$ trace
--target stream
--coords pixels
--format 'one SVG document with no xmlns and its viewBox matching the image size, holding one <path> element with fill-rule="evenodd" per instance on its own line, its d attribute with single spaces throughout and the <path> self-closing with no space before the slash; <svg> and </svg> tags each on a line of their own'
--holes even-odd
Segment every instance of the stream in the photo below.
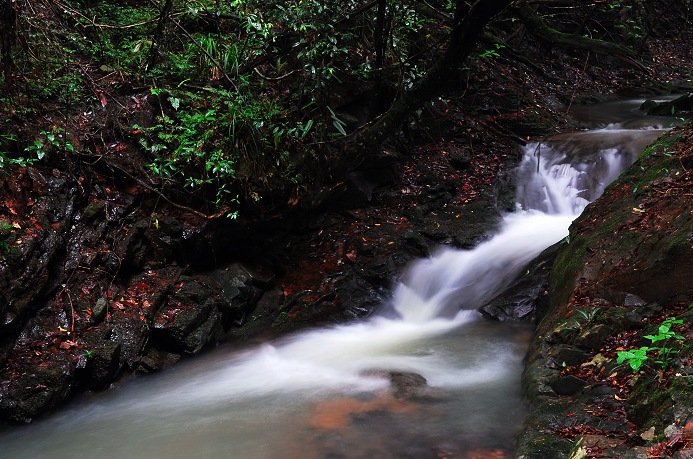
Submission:
<svg viewBox="0 0 693 459">
<path fill-rule="evenodd" d="M 642 101 L 635 100 L 593 107 L 577 107 L 574 116 L 592 120 L 595 130 L 561 135 L 524 147 L 524 157 L 517 170 L 517 211 L 505 216 L 496 234 L 470 251 L 442 248 L 435 256 L 412 264 L 380 312 L 366 321 L 303 332 L 243 352 L 223 346 L 204 356 L 183 363 L 157 376 L 128 380 L 112 390 L 83 397 L 49 417 L 26 426 L 13 427 L 0 432 L 0 458 L 240 458 L 244 459 L 433 458 L 511 457 L 517 433 L 526 415 L 519 384 L 523 358 L 532 330 L 531 324 L 488 322 L 475 310 L 501 293 L 537 254 L 566 237 L 570 223 L 668 126 L 670 121 L 641 116 L 636 110 Z M 428 384 L 409 396 L 393 394 L 390 374 L 394 372 L 424 376 Z"/>
</svg>

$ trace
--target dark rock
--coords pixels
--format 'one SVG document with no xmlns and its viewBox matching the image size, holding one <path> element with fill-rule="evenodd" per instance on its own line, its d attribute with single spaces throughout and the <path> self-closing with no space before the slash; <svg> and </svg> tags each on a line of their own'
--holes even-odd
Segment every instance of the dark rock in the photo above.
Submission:
<svg viewBox="0 0 693 459">
<path fill-rule="evenodd" d="M 3 392 L 0 398 L 0 419 L 5 419 L 14 422 L 28 422 L 58 405 L 71 393 L 74 387 L 73 383 L 74 367 L 66 361 L 53 361 L 46 365 L 34 368 L 27 366 L 27 371 L 16 378 L 10 383 L 3 386 Z"/>
<path fill-rule="evenodd" d="M 394 161 L 395 157 L 387 152 L 383 153 L 370 158 L 357 170 L 353 171 L 347 175 L 343 181 L 332 189 L 329 196 L 324 202 L 324 206 L 329 209 L 338 210 L 343 210 L 361 208 L 369 205 L 373 198 L 374 191 L 378 188 L 394 180 Z"/>
<path fill-rule="evenodd" d="M 687 447 L 675 452 L 673 456 L 673 459 L 693 459 L 693 447 Z"/>
<path fill-rule="evenodd" d="M 136 373 L 146 373 L 155 372 L 167 368 L 176 363 L 180 360 L 181 355 L 162 351 L 152 348 L 150 348 L 140 360 L 135 370 Z"/>
<path fill-rule="evenodd" d="M 393 397 L 400 399 L 409 399 L 421 396 L 425 393 L 428 388 L 427 380 L 422 376 L 418 374 L 410 373 L 393 372 L 389 374 L 392 387 Z"/>
<path fill-rule="evenodd" d="M 242 325 L 247 321 L 249 316 L 253 311 L 262 295 L 262 291 L 271 288 L 276 277 L 269 271 L 261 271 L 252 269 L 240 263 L 234 263 L 224 268 L 216 270 L 206 274 L 205 276 L 215 282 L 219 287 L 222 300 L 219 306 L 222 313 L 222 319 L 225 327 L 232 325 Z"/>
<path fill-rule="evenodd" d="M 112 321 L 112 327 L 108 339 L 121 345 L 120 352 L 120 365 L 126 365 L 131 368 L 138 359 L 143 349 L 149 338 L 149 325 L 137 317 L 123 317 Z"/>
<path fill-rule="evenodd" d="M 548 278 L 552 264 L 558 250 L 558 243 L 544 251 L 541 255 L 531 262 L 529 266 L 520 273 L 519 277 L 515 279 L 507 289 L 488 303 L 480 308 L 480 313 L 497 320 L 517 320 L 533 318 L 538 305 L 547 294 Z"/>
<path fill-rule="evenodd" d="M 561 395 L 573 395 L 580 391 L 585 387 L 586 383 L 585 381 L 572 375 L 556 378 L 549 381 L 549 384 L 556 394 Z"/>
<path fill-rule="evenodd" d="M 199 326 L 185 336 L 182 348 L 183 352 L 189 354 L 196 354 L 204 347 L 209 344 L 215 344 L 223 336 L 223 329 L 220 314 L 217 309 L 211 308 L 207 319 Z"/>
<path fill-rule="evenodd" d="M 239 304 L 243 292 L 253 291 L 246 283 L 250 278 L 236 276 L 226 277 L 216 275 L 216 279 L 226 280 L 225 290 L 204 284 L 212 278 L 208 276 L 193 277 L 181 276 L 175 292 L 167 298 L 166 304 L 156 314 L 151 335 L 151 345 L 159 350 L 179 354 L 196 354 L 205 346 L 216 343 L 223 335 L 224 325 L 230 319 L 224 315 L 229 314 L 233 320 L 243 312 L 243 303 Z M 252 298 L 252 306 L 257 300 Z M 224 297 L 231 298 L 229 303 Z"/>
<path fill-rule="evenodd" d="M 96 302 L 92 310 L 91 320 L 93 324 L 97 324 L 101 322 L 106 317 L 108 306 L 108 302 L 105 298 L 101 297 Z"/>
<path fill-rule="evenodd" d="M 209 301 L 200 305 L 170 301 L 160 312 L 155 319 L 151 335 L 151 345 L 160 350 L 175 353 L 189 353 L 198 348 L 198 343 L 204 339 L 198 335 L 189 342 L 185 342 L 193 332 L 210 318 L 213 304 Z M 218 314 L 213 316 L 218 320 Z"/>
<path fill-rule="evenodd" d="M 641 298 L 636 295 L 631 293 L 627 293 L 623 301 L 623 305 L 629 307 L 636 307 L 634 308 L 645 306 L 647 303 Z"/>
<path fill-rule="evenodd" d="M 275 286 L 274 288 L 263 293 L 252 312 L 247 318 L 247 320 L 242 326 L 232 327 L 226 331 L 226 339 L 231 340 L 242 340 L 246 343 L 250 341 L 263 341 L 271 338 L 278 333 L 277 327 L 271 327 L 280 311 L 281 306 L 285 298 L 283 290 Z"/>
<path fill-rule="evenodd" d="M 450 165 L 456 170 L 461 171 L 469 168 L 472 164 L 471 160 L 471 156 L 464 154 L 454 154 L 450 156 L 449 161 Z"/>
<path fill-rule="evenodd" d="M 109 385 L 115 378 L 121 368 L 120 361 L 120 355 L 122 344 L 119 342 L 104 340 L 88 349 L 85 354 L 86 360 L 86 364 L 84 372 L 82 376 L 83 383 L 87 388 L 96 390 L 103 389 Z"/>
<path fill-rule="evenodd" d="M 608 325 L 602 324 L 597 324 L 588 329 L 576 337 L 574 341 L 574 344 L 588 349 L 597 350 L 601 347 L 604 341 L 611 333 L 612 329 Z"/>
<path fill-rule="evenodd" d="M 591 355 L 583 350 L 573 346 L 557 346 L 557 349 L 554 350 L 554 354 L 557 361 L 562 364 L 564 363 L 569 366 L 576 366 L 582 364 L 590 359 Z"/>
<path fill-rule="evenodd" d="M 646 111 L 648 115 L 657 116 L 676 116 L 687 113 L 693 110 L 693 94 L 689 93 L 671 101 L 661 102 L 659 103 L 649 100 L 642 104 L 641 110 Z"/>
</svg>

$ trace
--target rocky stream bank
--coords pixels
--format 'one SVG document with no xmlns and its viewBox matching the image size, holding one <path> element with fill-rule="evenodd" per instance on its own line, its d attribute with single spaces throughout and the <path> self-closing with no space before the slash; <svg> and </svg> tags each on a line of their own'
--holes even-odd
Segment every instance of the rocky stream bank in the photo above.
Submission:
<svg viewBox="0 0 693 459">
<path fill-rule="evenodd" d="M 693 402 L 690 382 L 693 369 L 692 324 L 693 310 L 693 264 L 693 208 L 692 193 L 693 129 L 690 124 L 670 133 L 646 149 L 637 162 L 572 224 L 569 240 L 560 245 L 551 273 L 547 297 L 538 312 L 540 320 L 529 352 L 523 382 L 532 410 L 519 440 L 517 458 L 596 457 L 642 458 L 659 457 L 693 458 Z M 637 350 L 645 351 L 639 361 Z"/>
</svg>

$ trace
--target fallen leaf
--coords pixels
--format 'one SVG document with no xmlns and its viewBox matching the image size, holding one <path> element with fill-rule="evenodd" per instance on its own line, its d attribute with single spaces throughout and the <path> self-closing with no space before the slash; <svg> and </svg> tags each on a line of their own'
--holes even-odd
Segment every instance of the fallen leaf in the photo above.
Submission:
<svg viewBox="0 0 693 459">
<path fill-rule="evenodd" d="M 646 441 L 650 441 L 654 439 L 655 435 L 655 428 L 654 426 L 644 432 L 640 435 L 641 438 Z"/>
<path fill-rule="evenodd" d="M 77 347 L 77 345 L 75 342 L 68 340 L 60 343 L 59 348 L 65 350 L 70 349 L 73 347 Z"/>
</svg>

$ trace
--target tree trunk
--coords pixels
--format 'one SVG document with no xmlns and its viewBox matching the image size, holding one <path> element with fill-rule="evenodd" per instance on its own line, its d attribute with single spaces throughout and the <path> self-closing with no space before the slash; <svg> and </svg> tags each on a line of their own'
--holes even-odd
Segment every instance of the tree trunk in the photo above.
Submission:
<svg viewBox="0 0 693 459">
<path fill-rule="evenodd" d="M 173 0 L 166 0 L 164 5 L 161 10 L 157 25 L 152 38 L 151 46 L 149 52 L 149 56 L 146 68 L 146 72 L 150 72 L 154 67 L 156 63 L 156 56 L 157 58 L 159 44 L 163 38 L 165 26 L 173 6 Z"/>
<path fill-rule="evenodd" d="M 614 56 L 635 67 L 641 70 L 647 71 L 647 67 L 636 60 L 634 51 L 626 47 L 605 41 L 572 34 L 564 33 L 550 27 L 530 5 L 526 0 L 520 2 L 515 9 L 518 17 L 527 28 L 528 31 L 538 39 L 557 46 L 570 49 L 577 49 L 595 52 Z"/>
<path fill-rule="evenodd" d="M 12 0 L 3 0 L 0 4 L 0 26 L 2 38 L 0 39 L 1 71 L 5 79 L 5 83 L 8 89 L 12 84 L 12 51 L 15 45 L 17 29 L 16 27 L 17 21 L 17 13 L 14 7 Z"/>
<path fill-rule="evenodd" d="M 513 0 L 477 0 L 470 8 L 464 1 L 458 0 L 454 23 L 447 49 L 442 57 L 412 89 L 402 94 L 383 115 L 362 128 L 346 140 L 332 169 L 333 175 L 341 176 L 357 167 L 368 154 L 378 149 L 387 138 L 391 136 L 406 119 L 426 102 L 443 93 L 461 65 L 473 51 L 482 34 L 487 23 L 510 4 Z"/>
</svg>

